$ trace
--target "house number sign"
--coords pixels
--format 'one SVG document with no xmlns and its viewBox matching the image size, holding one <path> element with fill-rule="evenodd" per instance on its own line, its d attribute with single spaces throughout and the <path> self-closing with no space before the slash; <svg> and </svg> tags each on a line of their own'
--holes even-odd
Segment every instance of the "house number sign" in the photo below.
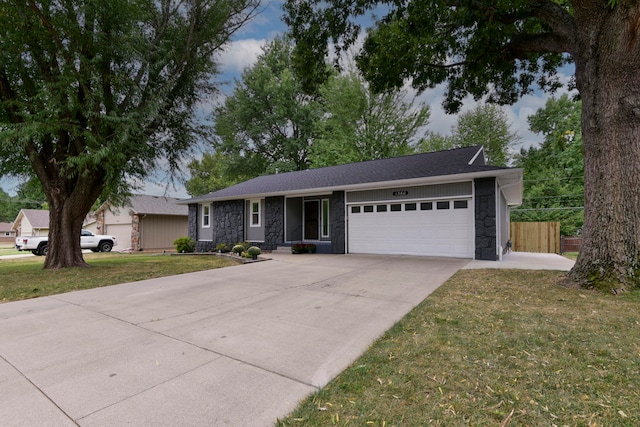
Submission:
<svg viewBox="0 0 640 427">
<path fill-rule="evenodd" d="M 408 195 L 408 191 L 404 190 L 405 191 L 395 191 L 392 193 L 394 197 L 395 196 L 406 196 Z"/>
</svg>

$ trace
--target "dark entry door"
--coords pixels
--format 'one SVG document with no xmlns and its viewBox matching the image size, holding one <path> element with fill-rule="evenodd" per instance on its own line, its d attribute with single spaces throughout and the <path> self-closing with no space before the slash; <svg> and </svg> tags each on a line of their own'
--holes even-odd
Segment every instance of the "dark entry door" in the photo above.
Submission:
<svg viewBox="0 0 640 427">
<path fill-rule="evenodd" d="M 319 200 L 313 200 L 311 201 L 305 201 L 304 206 L 304 215 L 305 219 L 304 224 L 304 240 L 319 240 Z"/>
</svg>

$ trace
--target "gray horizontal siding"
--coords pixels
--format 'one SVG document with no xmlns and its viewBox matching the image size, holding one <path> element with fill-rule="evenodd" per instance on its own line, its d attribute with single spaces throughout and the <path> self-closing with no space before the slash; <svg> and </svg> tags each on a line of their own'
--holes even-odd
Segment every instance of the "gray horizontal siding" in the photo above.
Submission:
<svg viewBox="0 0 640 427">
<path fill-rule="evenodd" d="M 409 187 L 402 187 L 385 189 L 347 192 L 347 203 L 357 203 L 381 201 L 404 200 L 413 200 L 435 198 L 443 198 L 467 196 L 472 196 L 472 181 Z"/>
</svg>

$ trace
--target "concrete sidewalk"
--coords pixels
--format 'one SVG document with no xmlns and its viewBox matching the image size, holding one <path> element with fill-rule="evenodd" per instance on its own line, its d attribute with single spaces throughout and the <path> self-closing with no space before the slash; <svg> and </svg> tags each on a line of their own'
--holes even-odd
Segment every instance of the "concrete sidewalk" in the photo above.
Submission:
<svg viewBox="0 0 640 427">
<path fill-rule="evenodd" d="M 267 426 L 293 409 L 301 399 L 332 379 L 361 354 L 378 337 L 470 260 L 397 256 L 331 255 L 277 255 L 270 261 L 70 293 L 0 305 L 0 425 L 15 426 L 108 426 L 125 424 L 143 426 Z"/>
<path fill-rule="evenodd" d="M 501 261 L 489 261 L 473 260 L 463 268 L 466 269 L 482 269 L 486 268 L 513 269 L 550 270 L 568 271 L 574 266 L 575 261 L 557 254 L 541 253 L 515 252 L 511 252 L 504 255 Z"/>
</svg>

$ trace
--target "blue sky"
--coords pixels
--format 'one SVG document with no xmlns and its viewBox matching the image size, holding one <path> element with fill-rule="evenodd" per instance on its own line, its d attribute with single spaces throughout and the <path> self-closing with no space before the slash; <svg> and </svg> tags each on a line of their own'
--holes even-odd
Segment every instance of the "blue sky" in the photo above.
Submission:
<svg viewBox="0 0 640 427">
<path fill-rule="evenodd" d="M 225 52 L 220 54 L 221 74 L 218 78 L 223 94 L 229 94 L 233 88 L 233 79 L 239 77 L 243 69 L 253 64 L 265 43 L 287 30 L 281 19 L 282 11 L 282 0 L 276 0 L 262 6 L 262 11 L 247 25 L 237 32 Z M 505 108 L 513 131 L 521 137 L 519 145 L 515 148 L 519 151 L 520 147 L 527 147 L 541 143 L 541 137 L 528 131 L 527 117 L 543 107 L 550 95 L 539 91 L 531 95 L 521 98 L 515 105 Z M 456 121 L 456 116 L 446 114 L 441 106 L 444 92 L 444 85 L 424 92 L 418 96 L 417 101 L 429 106 L 431 114 L 427 129 L 447 135 Z M 156 175 L 158 179 L 151 179 L 144 183 L 141 192 L 152 195 L 164 195 L 176 197 L 188 197 L 181 183 L 171 187 L 161 172 Z M 0 186 L 11 195 L 15 194 L 15 190 L 20 181 L 13 179 L 2 178 L 0 182 Z M 209 111 L 224 98 L 219 97 L 207 100 L 203 103 L 203 111 Z M 462 112 L 473 109 L 476 103 L 470 98 L 465 101 Z M 563 81 L 568 81 L 571 75 L 561 75 Z M 563 91 L 561 90 L 554 95 L 559 96 Z M 186 163 L 192 158 L 184 158 Z"/>
</svg>

